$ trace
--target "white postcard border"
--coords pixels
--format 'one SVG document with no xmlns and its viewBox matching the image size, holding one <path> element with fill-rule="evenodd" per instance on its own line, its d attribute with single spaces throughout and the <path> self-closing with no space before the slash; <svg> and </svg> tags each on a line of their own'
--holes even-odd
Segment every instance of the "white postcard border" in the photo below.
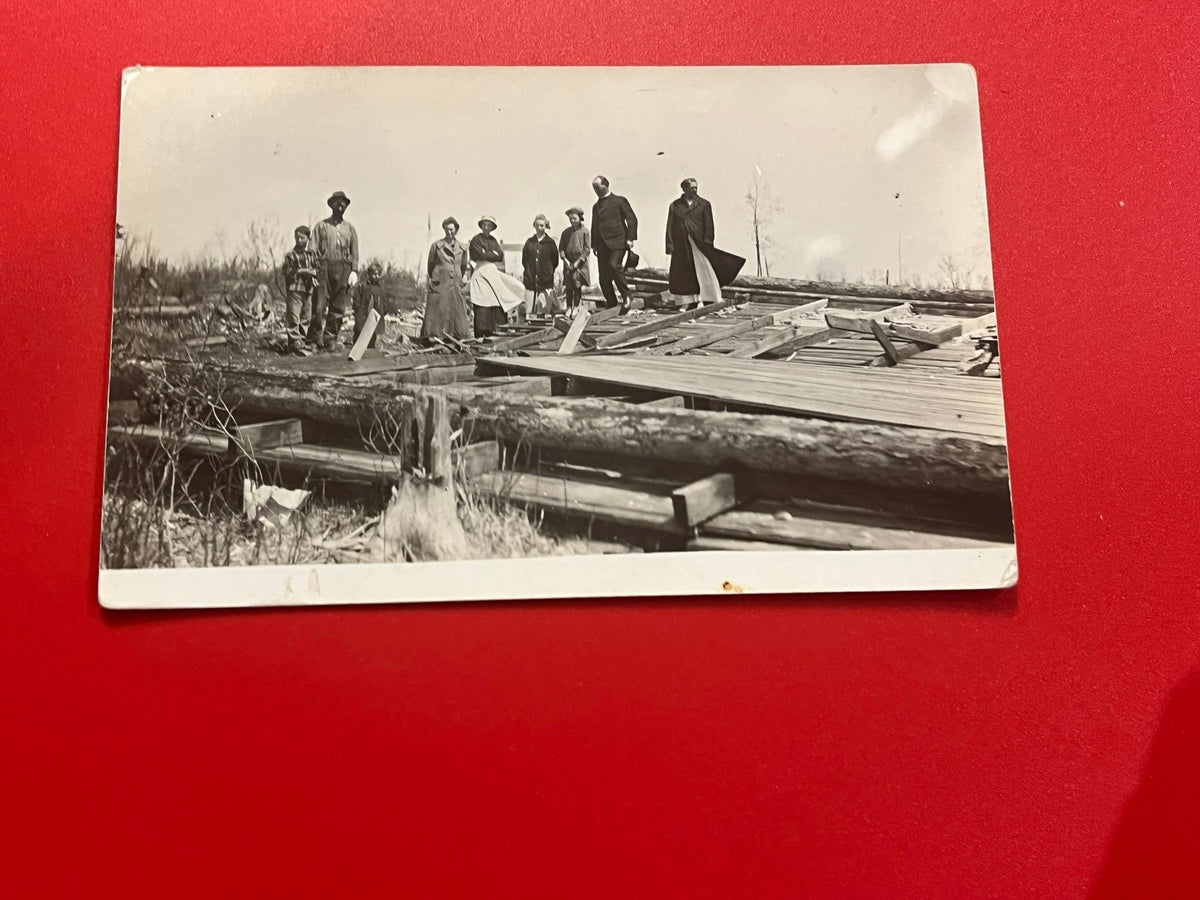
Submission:
<svg viewBox="0 0 1200 900">
<path fill-rule="evenodd" d="M 1016 547 L 904 551 L 725 551 L 549 557 L 519 559 L 409 563 L 141 569 L 102 569 L 99 574 L 99 600 L 107 609 L 186 609 L 501 600 L 832 593 L 1002 589 L 1017 581 Z"/>
</svg>

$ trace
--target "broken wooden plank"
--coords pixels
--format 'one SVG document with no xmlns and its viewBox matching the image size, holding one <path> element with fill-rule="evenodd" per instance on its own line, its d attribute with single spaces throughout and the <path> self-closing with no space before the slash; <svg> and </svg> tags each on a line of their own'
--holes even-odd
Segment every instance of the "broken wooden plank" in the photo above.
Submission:
<svg viewBox="0 0 1200 900">
<path fill-rule="evenodd" d="M 283 419 L 237 426 L 232 434 L 237 445 L 245 455 L 254 456 L 258 451 L 291 444 L 303 443 L 302 421 L 298 418 Z"/>
<path fill-rule="evenodd" d="M 616 485 L 600 484 L 557 475 L 548 477 L 530 473 L 496 471 L 479 475 L 471 481 L 473 491 L 503 500 L 554 512 L 681 536 L 683 531 L 675 520 L 670 497 Z"/>
<path fill-rule="evenodd" d="M 590 312 L 590 324 L 600 324 L 620 316 L 622 312 L 619 305 L 615 305 L 610 307 L 601 307 Z"/>
<path fill-rule="evenodd" d="M 347 359 L 354 361 L 360 360 L 367 349 L 370 341 L 380 323 L 380 315 L 373 307 L 368 313 L 362 329 L 347 355 Z"/>
<path fill-rule="evenodd" d="M 676 519 L 683 528 L 693 528 L 716 515 L 732 508 L 738 504 L 734 476 L 727 473 L 717 473 L 671 491 L 671 497 Z"/>
<path fill-rule="evenodd" d="M 959 336 L 963 333 L 964 322 L 954 324 L 935 329 L 923 328 L 889 322 L 882 326 L 886 334 L 891 338 L 934 346 L 939 346 Z"/>
<path fill-rule="evenodd" d="M 873 333 L 869 323 L 886 321 L 913 313 L 911 305 L 907 303 L 871 312 L 831 311 L 827 309 L 825 313 L 825 319 L 828 327 L 868 334 Z"/>
<path fill-rule="evenodd" d="M 580 308 L 576 313 L 570 326 L 557 351 L 558 355 L 567 355 L 575 352 L 579 340 L 591 317 L 587 310 Z"/>
<path fill-rule="evenodd" d="M 738 302 L 733 300 L 723 300 L 706 306 L 671 315 L 663 316 L 642 324 L 630 326 L 600 337 L 596 342 L 596 349 L 611 348 L 629 341 L 654 334 L 673 325 L 699 318 L 726 308 Z"/>
<path fill-rule="evenodd" d="M 551 340 L 559 335 L 559 331 L 553 325 L 542 329 L 526 333 L 515 337 L 505 338 L 483 347 L 483 351 L 505 351 L 521 349 Z"/>
<path fill-rule="evenodd" d="M 894 365 L 927 349 L 932 349 L 932 345 L 917 343 L 908 343 L 903 346 L 898 347 L 894 344 L 881 323 L 872 319 L 870 325 L 872 333 L 884 350 L 884 357 L 888 364 Z M 872 361 L 871 365 L 876 366 L 878 361 Z"/>
<path fill-rule="evenodd" d="M 661 347 L 657 347 L 648 352 L 657 355 L 677 355 L 693 349 L 697 349 L 744 333 L 791 320 L 822 309 L 827 305 L 827 301 L 823 299 L 749 318 L 722 328 L 707 328 L 706 332 L 686 337 Z"/>
<path fill-rule="evenodd" d="M 894 364 L 898 363 L 902 358 L 899 354 L 899 350 L 892 342 L 878 321 L 871 319 L 868 322 L 871 332 L 882 347 L 888 359 Z M 918 345 L 911 345 L 914 347 Z"/>
<path fill-rule="evenodd" d="M 826 340 L 832 336 L 834 330 L 828 327 L 814 330 L 809 326 L 795 326 L 782 330 L 747 347 L 741 348 L 725 355 L 733 359 L 752 359 L 774 350 L 787 351 L 798 349 Z"/>
</svg>

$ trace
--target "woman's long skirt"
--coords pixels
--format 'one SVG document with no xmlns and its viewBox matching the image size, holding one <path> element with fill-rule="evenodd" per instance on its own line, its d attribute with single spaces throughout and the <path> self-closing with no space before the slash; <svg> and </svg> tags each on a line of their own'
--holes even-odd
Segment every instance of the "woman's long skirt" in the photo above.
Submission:
<svg viewBox="0 0 1200 900">
<path fill-rule="evenodd" d="M 443 267 L 436 267 L 428 286 L 425 310 L 421 331 L 421 338 L 444 337 L 463 339 L 471 337 L 471 326 L 468 320 L 462 282 L 456 271 Z"/>
<path fill-rule="evenodd" d="M 474 310 L 476 336 L 481 337 L 494 332 L 496 325 L 503 324 L 511 313 L 524 303 L 524 286 L 522 282 L 502 271 L 492 263 L 485 262 L 478 265 L 470 281 L 470 294 Z"/>
</svg>

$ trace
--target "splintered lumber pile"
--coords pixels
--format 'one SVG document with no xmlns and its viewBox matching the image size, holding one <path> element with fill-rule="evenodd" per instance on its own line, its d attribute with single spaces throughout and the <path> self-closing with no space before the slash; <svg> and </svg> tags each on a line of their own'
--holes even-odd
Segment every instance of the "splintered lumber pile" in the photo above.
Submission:
<svg viewBox="0 0 1200 900">
<path fill-rule="evenodd" d="M 781 306 L 763 310 L 760 304 L 749 304 L 730 315 L 724 316 L 722 323 L 710 318 L 699 321 L 699 327 L 690 329 L 692 333 L 655 348 L 647 352 L 657 355 L 677 355 L 737 338 L 772 326 L 791 325 L 806 318 L 813 322 L 815 315 L 827 305 L 827 300 L 817 300 L 794 306 Z"/>
<path fill-rule="evenodd" d="M 876 423 L 1005 438 L 1002 398 L 999 383 L 948 375 L 911 376 L 901 372 L 819 366 L 761 360 L 735 360 L 722 357 L 614 357 L 499 359 L 496 364 L 513 371 L 563 376 L 669 394 L 698 397 L 740 407 L 841 420 Z"/>
</svg>

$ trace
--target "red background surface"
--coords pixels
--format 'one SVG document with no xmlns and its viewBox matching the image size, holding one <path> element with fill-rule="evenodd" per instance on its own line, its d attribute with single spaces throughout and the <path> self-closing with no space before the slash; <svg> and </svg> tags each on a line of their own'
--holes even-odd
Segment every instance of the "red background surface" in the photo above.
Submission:
<svg viewBox="0 0 1200 900">
<path fill-rule="evenodd" d="M 1193 5 L 1057 2 L 835 4 L 546 3 L 524 16 L 513 5 L 261 4 L 251 13 L 214 0 L 77 5 L 9 1 L 2 12 L 4 148 L 2 400 L 4 601 L 0 609 L 0 892 L 9 897 L 422 896 L 1074 897 L 1200 895 L 1200 602 L 1196 562 L 1198 421 L 1197 20 Z M 103 614 L 95 599 L 120 73 L 127 64 L 867 63 L 968 61 L 978 68 L 1021 567 L 1020 587 L 998 595 L 807 597 L 524 603 L 191 614 Z"/>
</svg>

